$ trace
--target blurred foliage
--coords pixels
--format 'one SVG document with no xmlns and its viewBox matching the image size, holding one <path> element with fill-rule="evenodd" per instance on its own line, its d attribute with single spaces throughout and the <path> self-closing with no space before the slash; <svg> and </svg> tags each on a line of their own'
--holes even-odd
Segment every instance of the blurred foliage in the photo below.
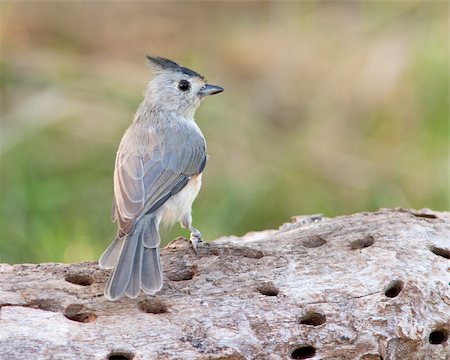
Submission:
<svg viewBox="0 0 450 360">
<path fill-rule="evenodd" d="M 142 97 L 149 71 L 144 62 L 144 54 L 167 56 L 206 75 L 211 82 L 225 87 L 226 92 L 205 101 L 196 116 L 206 137 L 210 156 L 204 177 L 204 186 L 194 206 L 194 222 L 207 239 L 277 226 L 296 214 L 322 213 L 328 216 L 399 206 L 443 210 L 448 209 L 448 142 L 449 138 L 448 5 L 444 2 L 132 2 L 25 2 L 21 3 L 1 2 L 1 10 L 1 144 L 0 262 L 80 261 L 97 259 L 114 235 L 115 227 L 110 221 L 113 162 L 118 143 Z M 187 233 L 176 226 L 164 239 Z"/>
</svg>

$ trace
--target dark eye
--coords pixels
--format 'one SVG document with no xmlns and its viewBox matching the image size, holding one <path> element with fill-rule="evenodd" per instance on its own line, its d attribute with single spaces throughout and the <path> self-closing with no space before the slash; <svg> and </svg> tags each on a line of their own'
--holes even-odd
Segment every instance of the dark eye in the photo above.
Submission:
<svg viewBox="0 0 450 360">
<path fill-rule="evenodd" d="M 178 85 L 179 90 L 183 91 L 187 91 L 189 90 L 191 85 L 190 85 L 189 81 L 185 80 L 181 80 Z"/>
</svg>

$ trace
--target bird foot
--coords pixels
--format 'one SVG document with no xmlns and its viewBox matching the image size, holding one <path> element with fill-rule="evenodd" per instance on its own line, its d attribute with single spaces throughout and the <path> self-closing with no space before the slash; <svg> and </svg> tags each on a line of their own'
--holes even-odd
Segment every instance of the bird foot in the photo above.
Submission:
<svg viewBox="0 0 450 360">
<path fill-rule="evenodd" d="M 191 229 L 190 237 L 190 241 L 191 241 L 194 252 L 197 254 L 197 245 L 200 243 L 202 243 L 202 237 L 201 232 L 194 228 Z"/>
</svg>

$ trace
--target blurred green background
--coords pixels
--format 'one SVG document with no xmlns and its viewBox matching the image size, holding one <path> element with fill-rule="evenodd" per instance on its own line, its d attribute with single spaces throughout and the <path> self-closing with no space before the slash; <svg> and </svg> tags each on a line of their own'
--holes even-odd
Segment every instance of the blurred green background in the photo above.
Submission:
<svg viewBox="0 0 450 360">
<path fill-rule="evenodd" d="M 449 98 L 448 43 L 449 15 L 447 2 L 160 2 L 98 2 L 1 2 L 1 124 L 0 263 L 96 260 L 115 234 L 115 225 L 110 222 L 113 159 L 121 136 L 130 123 L 151 73 L 144 60 L 144 54 L 166 56 L 205 75 L 211 83 L 223 86 L 227 91 L 207 100 L 197 113 L 197 120 L 207 139 L 210 158 L 204 176 L 204 186 L 194 206 L 194 224 L 208 239 L 278 226 L 294 215 L 320 213 L 330 216 L 397 206 L 446 210 L 449 205 Z M 188 233 L 176 226 L 164 239 Z"/>
</svg>

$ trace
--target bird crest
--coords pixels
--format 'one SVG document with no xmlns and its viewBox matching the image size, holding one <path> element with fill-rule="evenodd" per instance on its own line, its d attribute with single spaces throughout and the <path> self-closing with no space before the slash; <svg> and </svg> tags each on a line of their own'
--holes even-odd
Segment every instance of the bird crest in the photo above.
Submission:
<svg viewBox="0 0 450 360">
<path fill-rule="evenodd" d="M 157 70 L 165 70 L 182 73 L 189 76 L 198 77 L 203 80 L 206 80 L 203 76 L 196 72 L 188 68 L 184 67 L 173 61 L 169 59 L 161 57 L 154 57 L 147 55 L 146 57 L 150 64 Z"/>
</svg>

